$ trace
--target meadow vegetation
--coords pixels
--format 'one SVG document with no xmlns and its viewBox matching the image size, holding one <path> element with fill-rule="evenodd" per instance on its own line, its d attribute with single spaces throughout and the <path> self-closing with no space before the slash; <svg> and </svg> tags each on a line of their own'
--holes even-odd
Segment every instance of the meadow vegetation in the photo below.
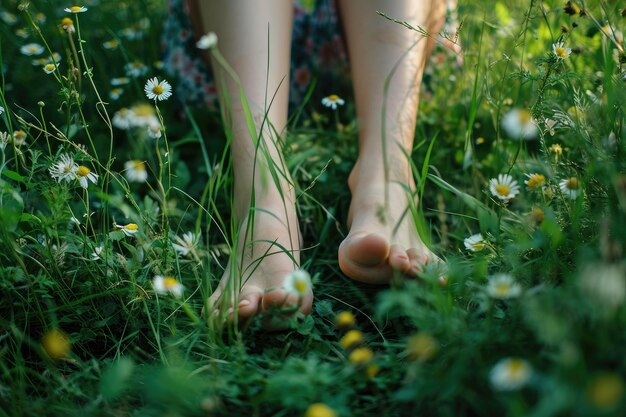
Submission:
<svg viewBox="0 0 626 417">
<path fill-rule="evenodd" d="M 394 279 L 390 286 L 369 286 L 348 280 L 337 267 L 337 246 L 347 232 L 345 219 L 350 198 L 345 182 L 355 158 L 358 126 L 351 97 L 334 110 L 311 98 L 296 109 L 284 141 L 286 162 L 295 181 L 304 246 L 300 276 L 290 284 L 296 293 L 312 281 L 315 299 L 311 316 L 290 318 L 288 330 L 269 333 L 262 328 L 267 316 L 281 317 L 281 310 L 245 323 L 229 324 L 225 313 L 201 315 L 236 243 L 236 224 L 231 221 L 232 181 L 228 131 L 223 130 L 218 109 L 190 108 L 175 94 L 176 78 L 162 72 L 160 36 L 167 13 L 165 1 L 89 1 L 77 6 L 51 1 L 4 1 L 0 9 L 0 415 L 17 416 L 403 416 L 622 416 L 626 411 L 626 260 L 626 174 L 624 4 L 611 1 L 464 1 L 459 7 L 460 31 L 445 35 L 463 46 L 463 63 L 446 48 L 436 49 L 426 74 L 412 159 L 421 203 L 410 210 L 424 239 L 446 263 L 447 282 L 442 285 L 437 270 L 426 269 L 417 280 Z M 335 94 L 318 84 L 312 97 Z M 219 56 L 219 44 L 207 39 L 209 52 Z"/>
</svg>

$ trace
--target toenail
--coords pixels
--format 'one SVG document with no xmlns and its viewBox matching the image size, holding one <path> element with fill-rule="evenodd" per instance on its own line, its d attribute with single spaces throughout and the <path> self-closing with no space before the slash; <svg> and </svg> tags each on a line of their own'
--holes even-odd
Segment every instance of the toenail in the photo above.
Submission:
<svg viewBox="0 0 626 417">
<path fill-rule="evenodd" d="M 250 304 L 250 301 L 248 300 L 243 300 L 239 302 L 238 306 L 240 307 L 244 307 Z"/>
</svg>

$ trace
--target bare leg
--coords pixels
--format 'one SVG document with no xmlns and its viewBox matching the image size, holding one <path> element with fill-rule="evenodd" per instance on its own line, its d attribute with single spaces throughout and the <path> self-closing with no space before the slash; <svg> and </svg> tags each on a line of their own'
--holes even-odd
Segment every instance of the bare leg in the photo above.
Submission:
<svg viewBox="0 0 626 417">
<path fill-rule="evenodd" d="M 229 303 L 238 302 L 238 315 L 242 318 L 249 317 L 272 306 L 295 303 L 294 297 L 288 297 L 280 288 L 286 275 L 299 266 L 300 234 L 296 215 L 294 190 L 283 160 L 278 137 L 285 129 L 288 107 L 289 73 L 293 7 L 290 0 L 230 0 L 226 1 L 197 1 L 191 3 L 199 12 L 204 30 L 217 33 L 219 50 L 238 75 L 251 108 L 260 140 L 258 149 L 248 129 L 239 94 L 239 87 L 217 62 L 212 63 L 223 105 L 229 103 L 227 123 L 233 134 L 232 153 L 235 176 L 234 195 L 234 210 L 240 225 L 237 253 L 230 258 L 228 267 L 217 289 L 210 299 L 210 303 L 217 306 L 219 300 L 228 293 Z M 312 301 L 312 292 L 303 298 L 300 310 L 308 314 Z M 278 172 L 278 180 L 272 178 L 271 170 Z"/>
<path fill-rule="evenodd" d="M 412 151 L 420 85 L 429 48 L 429 40 L 420 34 L 377 15 L 377 9 L 394 18 L 420 26 L 436 36 L 445 20 L 445 6 L 442 0 L 340 0 L 340 9 L 347 40 L 355 93 L 357 116 L 360 124 L 359 139 L 359 155 L 348 181 L 352 196 L 348 221 L 350 226 L 349 234 L 339 247 L 339 264 L 344 273 L 353 279 L 373 283 L 388 283 L 395 270 L 414 277 L 424 264 L 436 259 L 435 255 L 427 249 L 419 237 L 410 214 L 405 212 L 412 196 L 405 188 L 416 189 L 407 155 Z M 399 61 L 386 95 L 385 126 L 385 142 L 382 134 L 385 93 L 383 87 L 385 80 Z M 385 153 L 387 157 L 386 165 L 383 157 Z"/>
</svg>

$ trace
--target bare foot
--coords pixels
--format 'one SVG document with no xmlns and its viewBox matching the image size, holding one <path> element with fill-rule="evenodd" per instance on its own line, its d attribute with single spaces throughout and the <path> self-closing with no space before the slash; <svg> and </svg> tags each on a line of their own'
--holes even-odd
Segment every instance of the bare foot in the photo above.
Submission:
<svg viewBox="0 0 626 417">
<path fill-rule="evenodd" d="M 385 192 L 385 179 L 382 174 L 378 176 L 370 170 L 366 172 L 359 171 L 361 164 L 357 163 L 350 176 L 349 181 L 352 197 L 348 219 L 350 230 L 348 235 L 339 247 L 339 266 L 348 277 L 358 281 L 374 284 L 382 284 L 390 282 L 395 270 L 409 277 L 416 277 L 426 264 L 441 261 L 424 244 L 418 234 L 409 207 L 410 198 L 409 190 L 415 190 L 413 178 L 409 176 L 403 181 L 391 180 Z M 385 195 L 387 191 L 388 201 L 385 205 Z"/>
<path fill-rule="evenodd" d="M 228 314 L 231 320 L 236 312 L 239 319 L 247 319 L 259 313 L 275 309 L 294 309 L 308 315 L 311 309 L 313 296 L 311 291 L 300 298 L 296 295 L 287 293 L 282 287 L 286 277 L 300 265 L 300 236 L 293 199 L 286 198 L 284 204 L 279 196 L 272 196 L 268 193 L 256 198 L 256 209 L 243 219 L 239 234 L 239 239 L 237 253 L 232 256 L 217 289 L 209 298 L 209 305 L 217 312 L 221 309 L 228 309 Z M 254 214 L 254 224 L 250 224 L 249 219 Z"/>
</svg>

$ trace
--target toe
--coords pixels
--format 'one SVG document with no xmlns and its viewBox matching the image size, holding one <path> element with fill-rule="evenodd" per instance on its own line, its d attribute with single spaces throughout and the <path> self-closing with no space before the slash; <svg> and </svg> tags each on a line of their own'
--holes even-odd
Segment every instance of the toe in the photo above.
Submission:
<svg viewBox="0 0 626 417">
<path fill-rule="evenodd" d="M 392 245 L 390 249 L 389 260 L 389 265 L 395 270 L 400 271 L 404 273 L 408 273 L 412 267 L 408 252 L 398 245 Z"/>
<path fill-rule="evenodd" d="M 258 312 L 262 296 L 260 290 L 255 292 L 250 292 L 246 294 L 242 294 L 237 309 L 237 313 L 240 318 L 248 318 L 254 316 Z"/>
<path fill-rule="evenodd" d="M 415 277 L 418 273 L 423 271 L 424 266 L 428 264 L 430 260 L 429 256 L 425 253 L 415 248 L 411 248 L 406 251 L 410 261 L 410 275 Z"/>
<path fill-rule="evenodd" d="M 297 307 L 303 313 L 308 314 L 311 310 L 313 294 L 310 292 L 301 297 L 293 293 L 288 293 L 281 289 L 274 289 L 276 290 L 269 291 L 264 294 L 262 300 L 262 307 L 263 311 L 266 311 L 278 308 L 292 309 Z"/>
<path fill-rule="evenodd" d="M 349 237 L 344 241 L 346 244 L 346 254 L 352 262 L 365 266 L 375 266 L 380 264 L 386 260 L 389 255 L 390 249 L 388 241 L 380 235 L 373 233 L 365 235 L 358 235 Z"/>
</svg>

